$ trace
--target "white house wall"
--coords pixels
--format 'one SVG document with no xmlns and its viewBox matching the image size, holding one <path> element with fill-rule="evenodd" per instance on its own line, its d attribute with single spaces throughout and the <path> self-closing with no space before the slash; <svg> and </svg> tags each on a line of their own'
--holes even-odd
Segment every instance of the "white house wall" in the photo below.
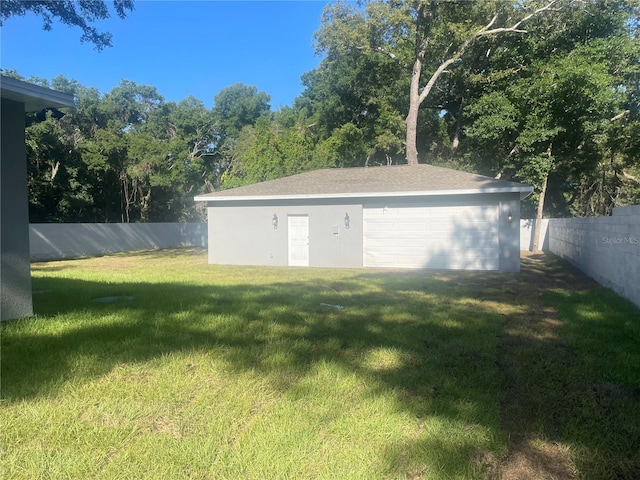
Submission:
<svg viewBox="0 0 640 480">
<path fill-rule="evenodd" d="M 499 270 L 505 272 L 520 272 L 520 199 L 518 194 L 511 194 L 501 199 L 498 203 L 499 243 Z"/>
<path fill-rule="evenodd" d="M 288 215 L 308 215 L 309 223 L 309 265 L 319 267 L 362 267 L 362 206 L 357 204 L 328 205 L 316 202 L 309 205 L 259 205 L 243 206 L 227 203 L 223 206 L 208 207 L 209 264 L 263 265 L 288 266 Z M 345 217 L 348 213 L 349 219 L 349 228 L 345 228 Z M 273 225 L 274 214 L 278 220 L 276 229 Z"/>
</svg>

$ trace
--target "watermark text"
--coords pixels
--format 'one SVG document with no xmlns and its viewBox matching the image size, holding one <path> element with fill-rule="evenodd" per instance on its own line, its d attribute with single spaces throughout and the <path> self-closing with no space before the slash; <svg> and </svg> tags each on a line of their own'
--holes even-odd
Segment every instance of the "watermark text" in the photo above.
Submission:
<svg viewBox="0 0 640 480">
<path fill-rule="evenodd" d="M 640 236 L 621 236 L 613 237 L 603 236 L 601 240 L 603 244 L 608 245 L 635 245 L 640 246 Z"/>
</svg>

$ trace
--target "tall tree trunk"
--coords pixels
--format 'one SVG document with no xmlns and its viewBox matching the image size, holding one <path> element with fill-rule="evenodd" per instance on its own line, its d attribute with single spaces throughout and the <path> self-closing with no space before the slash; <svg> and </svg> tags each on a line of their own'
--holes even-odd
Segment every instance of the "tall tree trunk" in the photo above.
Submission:
<svg viewBox="0 0 640 480">
<path fill-rule="evenodd" d="M 418 165 L 417 132 L 418 115 L 420 106 L 424 100 L 430 93 L 437 80 L 447 68 L 456 61 L 457 57 L 453 57 L 443 62 L 433 74 L 421 92 L 420 89 L 420 82 L 421 72 L 426 46 L 426 41 L 423 46 L 423 50 L 419 53 L 413 67 L 410 91 L 410 99 L 409 112 L 406 119 L 406 155 L 407 165 Z"/>
<path fill-rule="evenodd" d="M 606 198 L 606 187 L 607 189 L 606 180 L 606 167 L 604 163 L 603 161 L 602 166 L 602 171 L 601 194 L 601 213 L 602 217 L 607 215 Z"/>
<path fill-rule="evenodd" d="M 123 210 L 122 213 L 122 220 L 125 224 L 130 222 L 129 210 L 130 206 L 129 202 L 128 183 L 126 177 L 126 175 L 123 170 L 120 174 L 120 179 L 122 187 L 121 205 Z"/>
<path fill-rule="evenodd" d="M 543 216 L 543 212 L 546 192 L 548 180 L 548 172 L 544 178 L 542 187 L 539 198 L 536 217 L 535 221 L 534 232 L 534 238 L 532 251 L 537 252 L 541 251 L 540 246 L 540 238 Z"/>
<path fill-rule="evenodd" d="M 135 181 L 132 182 L 131 189 L 131 193 L 129 193 L 129 188 L 128 177 L 125 171 L 123 169 L 120 174 L 120 178 L 122 187 L 122 196 L 121 205 L 123 208 L 122 221 L 125 223 L 130 223 L 130 211 L 135 199 L 136 188 Z M 124 201 L 122 204 L 122 199 Z"/>
<path fill-rule="evenodd" d="M 492 28 L 499 17 L 498 13 L 482 28 L 460 45 L 455 53 L 441 63 L 422 90 L 420 90 L 420 82 L 421 72 L 430 38 L 422 37 L 418 32 L 416 39 L 415 61 L 413 65 L 410 89 L 410 98 L 409 110 L 406 120 L 406 160 L 408 165 L 418 165 L 417 136 L 417 127 L 419 107 L 429 95 L 435 83 L 442 74 L 463 55 L 470 44 L 480 37 L 501 34 L 506 32 L 527 33 L 520 29 L 520 25 L 535 16 L 552 8 L 559 0 L 550 0 L 547 4 L 537 9 L 509 27 Z M 418 13 L 418 28 L 426 19 L 422 6 Z M 377 49 L 394 60 L 398 57 L 382 49 Z"/>
<path fill-rule="evenodd" d="M 151 191 L 151 187 L 148 187 L 145 194 L 142 187 L 140 189 L 140 218 L 143 223 L 149 222 L 150 214 L 150 205 Z"/>
<path fill-rule="evenodd" d="M 547 151 L 549 162 L 548 166 L 546 170 L 542 185 L 537 208 L 534 230 L 533 246 L 532 251 L 537 252 L 541 251 L 540 244 L 540 235 L 542 228 L 543 213 L 549 174 L 552 169 L 552 142 Z"/>
<path fill-rule="evenodd" d="M 417 135 L 417 128 L 419 108 L 421 103 L 419 90 L 422 65 L 422 59 L 419 55 L 413 66 L 411 83 L 410 88 L 410 100 L 409 111 L 406 120 L 406 160 L 408 165 L 418 165 Z"/>
</svg>

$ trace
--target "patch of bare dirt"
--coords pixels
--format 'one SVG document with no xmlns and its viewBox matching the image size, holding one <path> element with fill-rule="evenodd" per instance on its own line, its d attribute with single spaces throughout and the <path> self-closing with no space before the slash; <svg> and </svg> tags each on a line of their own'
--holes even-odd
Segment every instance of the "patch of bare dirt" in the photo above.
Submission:
<svg viewBox="0 0 640 480">
<path fill-rule="evenodd" d="M 570 449 L 565 445 L 542 440 L 532 440 L 512 445 L 508 456 L 494 464 L 491 474 L 494 478 L 507 479 L 518 479 L 541 480 L 573 478 L 577 478 L 577 474 L 570 461 Z"/>
</svg>

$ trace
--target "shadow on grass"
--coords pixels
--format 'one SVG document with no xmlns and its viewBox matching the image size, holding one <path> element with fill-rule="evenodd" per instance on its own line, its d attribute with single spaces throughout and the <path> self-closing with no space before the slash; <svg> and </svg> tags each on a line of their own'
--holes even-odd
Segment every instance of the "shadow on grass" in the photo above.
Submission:
<svg viewBox="0 0 640 480">
<path fill-rule="evenodd" d="M 563 435 L 584 448 L 579 449 L 578 465 L 591 473 L 591 478 L 640 479 L 640 310 L 629 301 L 618 296 L 611 290 L 599 287 L 588 291 L 576 291 L 556 290 L 548 292 L 546 296 L 547 302 L 555 307 L 564 321 L 563 330 L 571 346 L 572 361 L 567 370 L 567 383 L 564 417 L 572 416 L 570 422 L 561 422 L 559 426 Z"/>
<path fill-rule="evenodd" d="M 488 430 L 490 439 L 478 443 L 477 436 L 438 440 L 437 445 L 425 440 L 392 447 L 385 455 L 392 458 L 417 454 L 440 465 L 453 476 L 463 476 L 468 473 L 460 457 L 473 458 L 479 445 L 493 450 L 500 435 L 498 429 L 499 379 L 495 363 L 497 337 L 504 319 L 466 296 L 460 287 L 418 273 L 386 274 L 357 274 L 326 283 L 320 275 L 300 283 L 287 282 L 258 285 L 189 285 L 177 283 L 105 283 L 63 278 L 34 278 L 34 307 L 40 318 L 17 321 L 5 327 L 2 339 L 2 396 L 7 403 L 54 395 L 63 388 L 105 375 L 121 364 L 142 363 L 176 352 L 206 352 L 225 362 L 230 371 L 258 373 L 283 393 L 292 389 L 319 364 L 330 363 L 351 372 L 371 385 L 372 394 L 395 395 L 399 409 L 412 415 L 417 422 L 438 416 L 471 429 Z M 117 297 L 113 303 L 95 302 L 96 298 Z M 321 304 L 340 305 L 343 309 Z"/>
<path fill-rule="evenodd" d="M 308 281 L 303 284 L 284 283 L 265 285 L 200 286 L 169 283 L 134 283 L 112 284 L 65 279 L 34 279 L 35 309 L 40 318 L 16 322 L 49 322 L 52 315 L 63 315 L 66 320 L 59 333 L 25 333 L 15 324 L 3 333 L 3 398 L 13 402 L 51 392 L 51 385 L 62 379 L 76 380 L 78 375 L 93 376 L 108 372 L 113 366 L 123 362 L 142 362 L 177 350 L 218 348 L 230 367 L 275 373 L 264 359 L 268 358 L 270 346 L 277 344 L 291 345 L 295 358 L 278 367 L 278 372 L 304 373 L 313 363 L 323 359 L 337 361 L 353 369 L 364 369 L 357 358 L 360 353 L 374 349 L 393 349 L 407 354 L 408 364 L 387 373 L 382 370 L 375 374 L 391 387 L 401 387 L 417 392 L 423 387 L 436 390 L 452 379 L 448 375 L 459 367 L 467 371 L 490 366 L 495 352 L 490 346 L 502 323 L 500 316 L 489 313 L 478 315 L 477 307 L 460 300 L 460 289 L 445 282 L 416 276 L 377 274 L 327 284 L 321 281 Z M 96 358 L 93 368 L 77 371 L 67 361 L 81 355 Z M 363 281 L 375 286 L 376 293 L 359 294 L 359 284 Z M 454 381 L 485 390 L 483 385 L 473 385 L 475 375 Z M 405 370 L 413 381 L 419 373 L 423 381 L 409 385 L 403 375 Z M 111 297 L 113 302 L 95 301 Z M 420 364 L 438 368 L 417 368 Z M 332 305 L 344 306 L 343 311 Z"/>
<path fill-rule="evenodd" d="M 505 480 L 527 478 L 565 478 L 634 479 L 640 478 L 640 383 L 640 371 L 637 367 L 640 360 L 640 312 L 630 302 L 603 288 L 566 262 L 550 254 L 534 254 L 523 257 L 521 275 L 517 282 L 506 281 L 499 287 L 509 292 L 507 297 L 502 296 L 491 278 L 470 276 L 462 280 L 468 289 L 483 284 L 481 291 L 488 292 L 485 298 L 522 305 L 522 310 L 508 315 L 499 348 L 498 364 L 502 376 L 503 399 L 501 403 L 501 425 L 510 438 L 509 454 L 498 467 L 497 476 Z"/>
<path fill-rule="evenodd" d="M 581 446 L 587 452 L 610 455 L 611 465 L 605 466 L 622 478 L 630 478 L 640 462 L 627 441 L 619 453 L 620 442 L 603 443 L 597 432 L 598 421 L 617 431 L 612 435 L 637 441 L 640 422 L 635 414 L 621 415 L 621 408 L 633 409 L 640 404 L 638 398 L 626 396 L 608 412 L 587 405 L 593 396 L 579 394 L 603 383 L 611 392 L 630 379 L 606 383 L 604 373 L 577 365 L 571 349 L 554 324 L 544 325 L 544 290 L 583 280 L 580 274 L 560 261 L 541 262 L 524 260 L 523 274 L 394 272 L 352 273 L 333 280 L 323 279 L 322 273 L 297 281 L 257 284 L 125 283 L 106 283 L 60 278 L 34 278 L 34 307 L 40 318 L 15 322 L 2 328 L 2 394 L 5 404 L 54 395 L 68 384 L 93 380 L 122 364 L 147 362 L 175 352 L 206 352 L 225 362 L 230 371 L 258 373 L 283 392 L 293 388 L 318 365 L 327 361 L 368 380 L 373 395 L 394 392 L 399 409 L 412 415 L 418 421 L 433 417 L 460 424 L 464 435 L 455 438 L 429 437 L 410 440 L 385 452 L 391 474 L 420 478 L 421 471 L 397 472 L 398 457 L 421 454 L 425 463 L 438 464 L 444 477 L 462 478 L 470 474 L 459 457 L 485 464 L 477 445 L 499 455 L 508 435 L 542 438 Z M 568 317 L 583 318 L 580 308 L 594 287 L 586 281 L 582 297 L 570 296 L 563 304 Z M 580 362 L 598 362 L 598 354 L 584 348 Z M 521 319 L 519 329 L 505 329 L 509 316 Z M 580 422 L 595 413 L 587 432 L 579 430 Z M 111 304 L 94 301 L 103 297 L 122 297 Z M 488 432 L 489 440 L 478 442 L 479 431 Z M 505 397 L 513 395 L 513 403 L 505 409 Z M 638 313 L 633 308 L 621 311 L 623 316 Z M 624 426 L 610 418 L 625 418 L 629 422 Z M 598 309 L 605 312 L 611 303 L 603 303 Z M 499 414 L 513 416 L 506 422 Z M 42 323 L 43 329 L 28 322 Z"/>
</svg>

